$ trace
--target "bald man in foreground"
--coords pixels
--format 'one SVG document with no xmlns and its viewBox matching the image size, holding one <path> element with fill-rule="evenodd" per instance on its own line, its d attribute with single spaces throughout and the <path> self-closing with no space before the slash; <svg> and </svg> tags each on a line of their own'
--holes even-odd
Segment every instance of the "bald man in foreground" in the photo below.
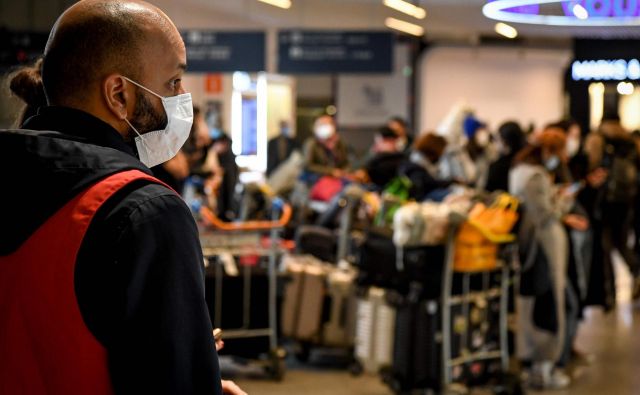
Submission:
<svg viewBox="0 0 640 395">
<path fill-rule="evenodd" d="M 23 129 L 0 131 L 0 166 L 4 188 L 0 202 L 0 394 L 244 394 L 236 385 L 221 379 L 211 323 L 204 297 L 204 267 L 196 225 L 187 207 L 176 193 L 152 177 L 150 167 L 172 158 L 188 136 L 193 116 L 190 95 L 185 92 L 180 81 L 187 64 L 184 44 L 175 26 L 163 12 L 148 3 L 129 1 L 85 0 L 69 8 L 57 21 L 46 44 L 41 81 L 49 105 L 24 122 Z"/>
</svg>

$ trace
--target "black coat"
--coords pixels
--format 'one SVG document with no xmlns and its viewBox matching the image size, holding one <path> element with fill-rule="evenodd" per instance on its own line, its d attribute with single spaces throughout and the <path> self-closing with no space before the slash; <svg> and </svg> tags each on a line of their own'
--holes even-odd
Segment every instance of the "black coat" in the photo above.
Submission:
<svg viewBox="0 0 640 395">
<path fill-rule="evenodd" d="M 487 182 L 485 189 L 490 192 L 499 191 L 509 192 L 509 172 L 511 168 L 513 160 L 513 155 L 508 155 L 503 155 L 500 157 L 489 166 L 487 178 Z"/>
<path fill-rule="evenodd" d="M 166 187 L 148 182 L 138 182 L 125 187 L 102 206 L 90 224 L 78 254 L 75 270 L 75 291 L 81 314 L 89 330 L 107 350 L 110 373 L 116 394 L 221 394 L 219 366 L 212 335 L 212 328 L 204 296 L 204 276 L 203 259 L 196 225 L 189 210 L 180 197 Z M 85 188 L 110 175 L 123 170 L 137 169 L 150 175 L 150 170 L 137 159 L 135 149 L 107 124 L 84 112 L 60 107 L 48 107 L 27 121 L 23 128 L 32 130 L 0 131 L 0 164 L 5 191 L 0 195 L 0 255 L 7 255 L 18 249 L 47 219 Z"/>
<path fill-rule="evenodd" d="M 436 190 L 449 187 L 452 183 L 451 181 L 435 179 L 425 168 L 415 163 L 408 161 L 401 168 L 400 173 L 409 178 L 412 184 L 410 191 L 410 198 L 420 201 L 424 200 L 430 193 Z"/>
</svg>

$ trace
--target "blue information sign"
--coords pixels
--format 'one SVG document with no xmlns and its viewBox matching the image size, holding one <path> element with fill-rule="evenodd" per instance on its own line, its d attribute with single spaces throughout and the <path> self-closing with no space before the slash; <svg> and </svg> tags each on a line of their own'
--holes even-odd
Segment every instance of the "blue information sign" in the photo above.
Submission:
<svg viewBox="0 0 640 395">
<path fill-rule="evenodd" d="M 227 32 L 200 30 L 189 30 L 181 32 L 185 43 L 187 54 L 188 71 L 203 72 L 232 72 L 237 71 L 254 72 L 266 70 L 265 59 L 265 34 L 261 32 Z"/>
<path fill-rule="evenodd" d="M 394 36 L 391 32 L 371 31 L 320 31 L 298 30 L 279 31 L 278 40 L 278 72 L 292 74 L 299 73 L 390 73 L 393 69 L 393 50 Z"/>
</svg>

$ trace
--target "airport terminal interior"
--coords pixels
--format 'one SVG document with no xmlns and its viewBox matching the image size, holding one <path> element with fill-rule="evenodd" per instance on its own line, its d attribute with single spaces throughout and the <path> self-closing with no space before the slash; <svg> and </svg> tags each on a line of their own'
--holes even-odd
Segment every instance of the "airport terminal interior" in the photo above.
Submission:
<svg viewBox="0 0 640 395">
<path fill-rule="evenodd" d="M 2 178 L 0 253 L 0 395 L 101 393 L 101 368 L 114 393 L 220 394 L 220 375 L 224 393 L 260 395 L 557 394 L 567 395 L 640 394 L 640 0 L 146 0 L 0 0 L 0 163 Z M 65 212 L 119 176 L 136 178 L 101 200 L 81 229 L 74 256 L 69 254 L 79 215 Z M 64 380 L 75 365 L 83 378 L 76 389 Z M 176 56 L 180 64 L 171 82 L 163 67 Z M 39 341 L 25 334 L 31 324 L 48 334 Z M 44 258 L 53 264 L 33 265 Z"/>
</svg>

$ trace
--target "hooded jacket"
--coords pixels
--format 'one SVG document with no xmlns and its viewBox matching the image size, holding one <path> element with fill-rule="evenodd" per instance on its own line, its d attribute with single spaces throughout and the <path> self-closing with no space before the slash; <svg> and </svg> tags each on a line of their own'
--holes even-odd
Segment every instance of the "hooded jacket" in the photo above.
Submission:
<svg viewBox="0 0 640 395">
<path fill-rule="evenodd" d="M 196 225 L 188 209 L 176 193 L 163 186 L 145 181 L 127 186 L 106 202 L 97 213 L 85 235 L 76 261 L 74 287 L 82 318 L 90 331 L 107 350 L 109 369 L 114 390 L 118 394 L 150 393 L 159 394 L 221 394 L 220 374 L 204 292 L 204 268 Z M 25 122 L 23 130 L 0 130 L 0 165 L 4 190 L 0 197 L 0 256 L 6 256 L 17 250 L 47 220 L 80 192 L 103 178 L 121 171 L 135 169 L 151 175 L 150 170 L 137 159 L 135 150 L 111 126 L 84 112 L 64 107 L 47 107 Z"/>
</svg>

